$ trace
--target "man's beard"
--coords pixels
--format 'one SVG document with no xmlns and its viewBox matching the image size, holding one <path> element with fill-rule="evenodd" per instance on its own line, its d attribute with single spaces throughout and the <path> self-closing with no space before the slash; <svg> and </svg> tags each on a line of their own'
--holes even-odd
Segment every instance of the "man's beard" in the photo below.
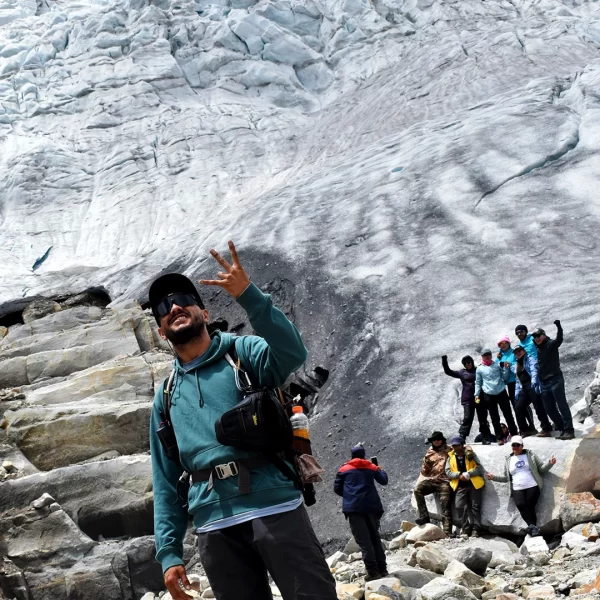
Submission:
<svg viewBox="0 0 600 600">
<path fill-rule="evenodd" d="M 179 346 L 184 345 L 197 338 L 201 337 L 204 327 L 204 320 L 202 315 L 195 317 L 194 315 L 190 315 L 191 322 L 188 326 L 180 328 L 175 331 L 171 330 L 167 326 L 164 330 L 165 335 L 170 342 L 175 346 Z"/>
</svg>

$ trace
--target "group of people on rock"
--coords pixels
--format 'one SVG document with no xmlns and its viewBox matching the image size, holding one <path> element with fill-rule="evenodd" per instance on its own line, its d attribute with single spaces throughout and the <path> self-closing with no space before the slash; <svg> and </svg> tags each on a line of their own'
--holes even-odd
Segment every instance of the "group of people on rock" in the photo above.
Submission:
<svg viewBox="0 0 600 600">
<path fill-rule="evenodd" d="M 514 329 L 519 342 L 512 348 L 509 335 L 505 335 L 497 342 L 498 350 L 494 358 L 491 348 L 481 349 L 481 364 L 476 367 L 472 356 L 465 356 L 462 360 L 463 369 L 453 370 L 449 367 L 447 355 L 442 356 L 442 366 L 447 375 L 459 379 L 462 383 L 461 401 L 464 413 L 458 434 L 464 442 L 471 430 L 475 414 L 477 414 L 482 444 L 489 444 L 494 437 L 499 445 L 505 444 L 506 436 L 503 432 L 500 416 L 501 411 L 511 436 L 519 434 L 524 438 L 528 436 L 550 437 L 553 427 L 561 432 L 557 439 L 568 440 L 575 438 L 571 413 L 566 399 L 564 378 L 560 365 L 559 348 L 563 341 L 563 331 L 560 321 L 556 320 L 557 333 L 555 339 L 550 338 L 543 329 L 537 328 L 529 335 L 526 325 L 519 325 Z M 535 410 L 542 431 L 537 430 L 531 409 L 531 405 Z M 491 419 L 494 434 L 489 430 L 488 415 Z"/>
<path fill-rule="evenodd" d="M 430 516 L 426 504 L 425 496 L 435 493 L 439 495 L 443 529 L 447 535 L 452 535 L 452 503 L 454 499 L 458 520 L 458 533 L 479 537 L 481 530 L 481 512 L 482 494 L 486 479 L 507 483 L 510 487 L 510 494 L 523 519 L 527 524 L 526 533 L 532 536 L 539 535 L 540 530 L 537 524 L 536 507 L 543 484 L 541 477 L 557 463 L 554 456 L 545 462 L 532 452 L 524 447 L 524 439 L 518 435 L 513 435 L 511 439 L 512 452 L 506 458 L 503 474 L 493 474 L 486 471 L 471 446 L 466 446 L 460 434 L 452 437 L 448 446 L 442 432 L 435 431 L 428 440 L 431 444 L 423 460 L 421 471 L 422 478 L 414 490 L 418 513 L 417 524 L 422 525 L 430 522 Z"/>
</svg>

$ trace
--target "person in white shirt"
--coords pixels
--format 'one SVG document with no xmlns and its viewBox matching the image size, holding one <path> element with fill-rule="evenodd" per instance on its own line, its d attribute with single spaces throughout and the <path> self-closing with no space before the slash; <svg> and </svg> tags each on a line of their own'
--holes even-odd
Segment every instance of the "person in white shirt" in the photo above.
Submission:
<svg viewBox="0 0 600 600">
<path fill-rule="evenodd" d="M 512 453 L 506 457 L 504 475 L 494 475 L 488 472 L 487 479 L 501 482 L 508 482 L 510 487 L 510 493 L 523 519 L 527 524 L 527 533 L 532 536 L 538 536 L 541 530 L 537 525 L 536 507 L 543 485 L 542 476 L 556 464 L 556 459 L 553 455 L 549 461 L 545 462 L 529 450 L 525 450 L 522 436 L 514 435 L 511 440 Z"/>
</svg>

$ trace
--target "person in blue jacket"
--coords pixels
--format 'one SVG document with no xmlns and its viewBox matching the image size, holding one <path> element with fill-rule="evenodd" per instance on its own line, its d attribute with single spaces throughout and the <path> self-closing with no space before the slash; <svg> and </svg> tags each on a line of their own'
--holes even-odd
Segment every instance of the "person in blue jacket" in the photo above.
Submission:
<svg viewBox="0 0 600 600">
<path fill-rule="evenodd" d="M 509 367 L 516 377 L 516 392 L 515 411 L 521 437 L 525 437 L 536 434 L 529 427 L 527 413 L 528 406 L 533 405 L 541 425 L 542 431 L 536 435 L 540 437 L 551 437 L 552 426 L 549 420 L 541 399 L 541 388 L 538 377 L 538 366 L 537 359 L 526 352 L 521 344 L 515 346 L 514 351 L 516 362 Z"/>
<path fill-rule="evenodd" d="M 174 600 L 185 600 L 192 597 L 184 591 L 190 589 L 183 558 L 183 542 L 190 514 L 197 537 L 200 558 L 216 600 L 252 600 L 270 597 L 269 572 L 286 600 L 305 599 L 336 600 L 335 583 L 302 502 L 301 491 L 267 456 L 218 444 L 214 422 L 244 398 L 236 385 L 235 373 L 226 356 L 235 348 L 239 360 L 257 386 L 268 388 L 280 386 L 307 359 L 307 351 L 296 328 L 281 311 L 274 307 L 271 298 L 252 283 L 241 265 L 234 245 L 230 241 L 231 265 L 214 250 L 210 253 L 222 267 L 217 280 L 201 280 L 201 284 L 219 287 L 232 296 L 247 314 L 252 328 L 259 335 L 239 336 L 218 332 L 211 336 L 207 329 L 208 313 L 194 284 L 182 274 L 170 273 L 155 279 L 149 290 L 150 306 L 158 324 L 160 336 L 171 343 L 175 354 L 170 416 L 178 448 L 179 463 L 169 459 L 157 433 L 166 426 L 163 411 L 163 385 L 157 390 L 151 414 L 150 439 L 153 485 L 156 558 L 162 565 L 166 587 Z M 179 482 L 183 470 L 191 475 L 191 483 L 185 498 L 181 498 Z"/>
<path fill-rule="evenodd" d="M 475 403 L 483 402 L 491 418 L 498 445 L 504 445 L 504 436 L 500 426 L 499 407 L 503 414 L 511 435 L 516 435 L 518 431 L 511 409 L 511 403 L 505 388 L 505 377 L 508 378 L 508 373 L 501 367 L 499 362 L 494 362 L 492 358 L 492 351 L 488 348 L 484 348 L 481 352 L 482 364 L 477 367 L 475 389 Z"/>
<path fill-rule="evenodd" d="M 361 549 L 362 556 L 367 572 L 366 580 L 377 579 L 388 575 L 386 557 L 379 533 L 379 523 L 384 511 L 375 483 L 387 486 L 388 476 L 384 470 L 370 461 L 365 459 L 365 448 L 360 444 L 351 449 L 352 459 L 346 463 L 339 469 L 334 482 L 334 492 L 343 498 L 343 513 L 348 520 L 354 539 Z"/>
<path fill-rule="evenodd" d="M 509 397 L 516 414 L 516 376 L 512 368 L 516 361 L 513 349 L 511 347 L 511 341 L 509 336 L 505 334 L 498 342 L 499 351 L 496 359 L 503 367 L 507 367 L 509 372 L 508 378 L 506 382 Z M 523 430 L 519 424 L 519 429 L 535 434 L 537 432 L 530 407 L 528 404 L 525 408 L 525 418 L 526 426 Z"/>
<path fill-rule="evenodd" d="M 532 334 L 528 334 L 528 328 L 524 325 L 517 325 L 515 329 L 515 333 L 519 340 L 520 345 L 522 346 L 527 354 L 537 359 L 538 353 L 537 347 L 534 341 Z"/>
</svg>

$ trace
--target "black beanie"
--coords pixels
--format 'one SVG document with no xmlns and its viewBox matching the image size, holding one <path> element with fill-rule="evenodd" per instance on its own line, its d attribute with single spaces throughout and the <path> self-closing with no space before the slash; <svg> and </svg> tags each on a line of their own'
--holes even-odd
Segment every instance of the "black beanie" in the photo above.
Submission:
<svg viewBox="0 0 600 600">
<path fill-rule="evenodd" d="M 465 367 L 467 362 L 472 362 L 470 363 L 474 364 L 474 361 L 472 357 L 468 355 L 466 356 L 464 356 L 461 360 L 461 362 Z"/>
<path fill-rule="evenodd" d="M 524 330 L 527 334 L 528 332 L 528 328 L 524 325 L 517 325 L 515 328 L 515 333 L 520 330 Z"/>
</svg>

